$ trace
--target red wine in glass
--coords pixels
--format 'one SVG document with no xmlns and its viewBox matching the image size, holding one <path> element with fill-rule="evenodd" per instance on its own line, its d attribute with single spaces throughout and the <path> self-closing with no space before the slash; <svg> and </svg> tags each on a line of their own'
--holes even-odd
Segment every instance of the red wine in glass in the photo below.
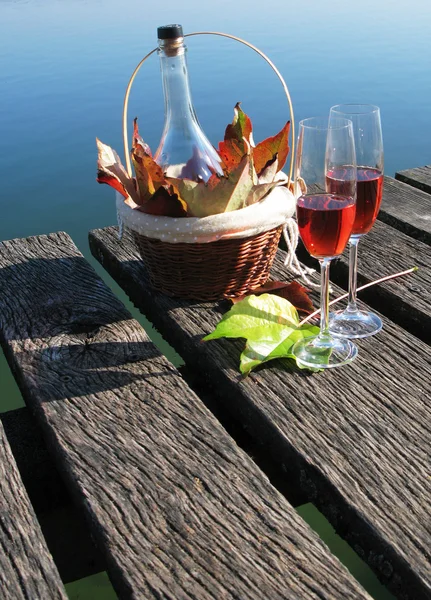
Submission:
<svg viewBox="0 0 431 600">
<path fill-rule="evenodd" d="M 375 334 L 382 329 L 382 322 L 379 316 L 371 311 L 358 308 L 356 291 L 357 281 L 357 262 L 358 244 L 363 235 L 368 233 L 374 224 L 380 208 L 383 190 L 383 178 L 384 156 L 380 111 L 377 106 L 366 104 L 345 104 L 331 107 L 329 122 L 333 119 L 348 118 L 352 123 L 354 133 L 357 170 L 357 197 L 356 216 L 350 240 L 349 261 L 349 297 L 347 309 L 336 311 L 330 315 L 330 332 L 338 337 L 359 338 L 364 338 Z M 333 172 L 332 179 L 326 180 L 326 191 L 338 193 L 341 185 L 342 173 Z"/>
<path fill-rule="evenodd" d="M 369 232 L 373 225 L 379 212 L 382 197 L 383 185 L 383 174 L 380 170 L 373 168 L 357 167 L 357 190 L 356 215 L 352 231 L 352 235 L 361 235 Z M 328 172 L 326 180 L 327 187 L 327 191 L 336 194 L 342 194 L 346 193 L 346 183 L 343 179 L 343 169 L 338 168 Z"/>
<path fill-rule="evenodd" d="M 297 202 L 297 221 L 301 238 L 307 250 L 311 256 L 320 259 L 338 256 L 344 251 L 352 231 L 352 227 L 355 219 L 355 202 L 353 197 L 343 196 L 332 193 L 320 193 L 300 197 Z"/>
<path fill-rule="evenodd" d="M 298 195 L 296 211 L 298 228 L 302 240 L 309 254 L 319 260 L 321 273 L 321 304 L 320 331 L 317 336 L 300 338 L 291 348 L 291 352 L 301 367 L 323 369 L 341 366 L 350 363 L 357 356 L 357 348 L 350 340 L 331 337 L 329 330 L 329 271 L 331 260 L 342 253 L 350 237 L 355 217 L 356 187 L 357 183 L 354 138 L 352 121 L 344 118 L 333 119 L 330 125 L 327 117 L 315 117 L 300 121 L 295 168 L 295 178 Z M 330 193 L 326 188 L 326 176 L 331 169 L 337 169 L 343 167 L 344 188 L 342 192 Z"/>
</svg>

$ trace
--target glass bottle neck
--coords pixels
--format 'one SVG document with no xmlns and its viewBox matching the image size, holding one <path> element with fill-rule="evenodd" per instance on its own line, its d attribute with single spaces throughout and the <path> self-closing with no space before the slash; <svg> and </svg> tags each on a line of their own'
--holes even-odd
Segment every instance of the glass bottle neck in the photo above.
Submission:
<svg viewBox="0 0 431 600">
<path fill-rule="evenodd" d="M 165 105 L 165 120 L 172 126 L 178 126 L 185 127 L 187 122 L 197 124 L 197 119 L 192 102 L 188 74 L 186 56 L 186 47 L 182 42 L 172 47 L 172 45 L 164 45 L 159 48 L 159 54 L 161 67 Z"/>
</svg>

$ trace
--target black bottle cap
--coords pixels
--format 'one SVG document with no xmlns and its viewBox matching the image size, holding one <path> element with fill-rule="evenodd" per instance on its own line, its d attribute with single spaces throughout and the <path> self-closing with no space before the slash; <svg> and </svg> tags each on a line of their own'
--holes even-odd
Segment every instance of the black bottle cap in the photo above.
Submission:
<svg viewBox="0 0 431 600">
<path fill-rule="evenodd" d="M 179 37 L 183 37 L 183 30 L 181 25 L 177 24 L 173 24 L 169 25 L 158 27 L 157 31 L 158 39 L 163 40 L 170 39 L 174 39 Z"/>
</svg>

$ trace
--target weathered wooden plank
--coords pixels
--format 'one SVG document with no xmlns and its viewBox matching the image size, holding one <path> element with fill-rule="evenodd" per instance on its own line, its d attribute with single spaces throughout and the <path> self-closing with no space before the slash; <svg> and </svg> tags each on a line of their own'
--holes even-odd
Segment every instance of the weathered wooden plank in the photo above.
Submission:
<svg viewBox="0 0 431 600">
<path fill-rule="evenodd" d="M 382 203 L 378 219 L 397 229 L 406 234 L 427 244 L 431 244 L 431 199 L 428 193 L 419 189 L 414 188 L 407 184 L 411 182 L 399 176 L 402 172 L 396 174 L 396 179 L 385 177 L 383 193 Z M 431 171 L 431 167 L 427 167 Z"/>
<path fill-rule="evenodd" d="M 429 195 L 431 192 L 431 165 L 426 165 L 426 166 L 400 171 L 395 174 L 395 178 L 421 190 L 426 191 Z"/>
<path fill-rule="evenodd" d="M 253 463 L 230 438 L 170 364 L 155 348 L 139 325 L 94 272 L 65 233 L 1 243 L 0 247 L 0 329 L 5 351 L 27 403 L 32 406 L 71 491 L 87 513 L 93 534 L 105 555 L 110 576 L 120 598 L 254 598 L 363 598 L 368 597 Z"/>
<path fill-rule="evenodd" d="M 431 339 L 431 305 L 429 297 L 431 286 L 431 254 L 429 246 L 377 220 L 370 232 L 361 238 L 358 251 L 358 286 L 365 284 L 384 276 L 397 273 L 415 266 L 420 269 L 413 276 L 392 280 L 369 288 L 360 293 L 360 299 L 372 306 L 428 344 Z M 331 263 L 331 279 L 340 286 L 347 288 L 349 267 L 348 248 L 342 256 Z M 302 260 L 318 269 L 317 261 L 311 258 L 301 244 L 298 254 Z"/>
<path fill-rule="evenodd" d="M 63 583 L 67 583 L 81 579 L 105 570 L 105 565 L 89 534 L 87 524 L 80 510 L 71 503 L 70 497 L 43 440 L 41 433 L 36 421 L 27 407 L 1 413 L 0 420 L 2 424 L 23 484 L 40 525 L 49 550 L 54 560 Z"/>
<path fill-rule="evenodd" d="M 21 600 L 58 599 L 67 599 L 67 595 L 34 513 L 22 482 L 2 425 L 0 422 L 0 597 L 6 599 Z"/>
<path fill-rule="evenodd" d="M 70 503 L 70 499 L 63 482 L 49 453 L 46 448 L 40 429 L 28 408 L 24 407 L 0 414 L 0 420 L 3 426 L 18 469 L 31 503 L 37 515 L 43 512 L 49 512 Z"/>
<path fill-rule="evenodd" d="M 386 319 L 382 334 L 361 342 L 360 357 L 349 366 L 329 372 L 311 375 L 283 363 L 262 369 L 242 381 L 237 375 L 241 342 L 226 340 L 202 343 L 200 338 L 214 328 L 228 304 L 179 301 L 151 291 L 144 267 L 131 243 L 118 241 L 115 228 L 90 232 L 90 247 L 96 257 L 190 365 L 194 365 L 219 398 L 268 449 L 308 496 L 326 515 L 336 528 L 368 562 L 391 590 L 401 598 L 429 600 L 431 592 L 430 552 L 431 526 L 429 515 L 431 484 L 429 477 L 430 424 L 427 400 L 430 396 L 428 347 Z M 287 276 L 278 258 L 274 270 L 275 277 Z"/>
</svg>

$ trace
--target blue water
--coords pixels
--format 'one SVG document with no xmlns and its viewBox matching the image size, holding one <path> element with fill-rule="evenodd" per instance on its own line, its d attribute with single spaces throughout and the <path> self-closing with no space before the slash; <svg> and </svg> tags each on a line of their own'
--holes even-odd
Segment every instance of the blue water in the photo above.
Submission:
<svg viewBox="0 0 431 600">
<path fill-rule="evenodd" d="M 340 102 L 369 102 L 381 106 L 384 135 L 386 174 L 431 162 L 431 35 L 431 3 L 427 0 L 411 0 L 407 6 L 390 0 L 364 0 L 358 4 L 341 0 L 294 2 L 275 0 L 253 9 L 247 0 L 209 2 L 166 0 L 160 4 L 131 0 L 122 4 L 113 0 L 0 0 L 0 143 L 1 201 L 0 240 L 63 229 L 69 232 L 82 250 L 87 251 L 87 230 L 113 223 L 115 216 L 111 189 L 95 184 L 96 136 L 122 153 L 121 132 L 121 109 L 126 82 L 138 61 L 156 44 L 156 27 L 167 22 L 182 22 L 185 31 L 218 30 L 238 35 L 261 48 L 275 63 L 288 83 L 294 105 L 295 119 L 326 113 L 331 105 Z M 204 130 L 215 145 L 222 136 L 227 123 L 231 120 L 233 106 L 239 99 L 253 121 L 257 140 L 277 132 L 289 117 L 284 94 L 274 74 L 262 60 L 250 50 L 234 42 L 220 38 L 198 37 L 188 40 L 190 73 L 195 106 Z M 163 105 L 157 55 L 145 64 L 132 93 L 130 117 L 138 115 L 143 137 L 155 148 L 161 135 Z"/>
<path fill-rule="evenodd" d="M 95 136 L 122 153 L 121 114 L 124 91 L 131 72 L 142 57 L 156 45 L 156 26 L 174 22 L 182 23 L 186 32 L 205 30 L 221 31 L 237 35 L 258 46 L 275 62 L 290 88 L 296 120 L 325 113 L 336 103 L 357 102 L 378 104 L 381 109 L 385 150 L 385 172 L 393 176 L 395 171 L 431 163 L 431 3 L 427 0 L 409 0 L 408 5 L 390 0 L 364 0 L 357 4 L 346 0 L 304 0 L 300 2 L 275 1 L 255 4 L 245 0 L 191 1 L 150 3 L 143 0 L 19 0 L 0 0 L 0 240 L 62 230 L 67 231 L 88 257 L 87 230 L 116 222 L 112 189 L 95 183 L 96 161 Z M 226 124 L 231 121 L 235 103 L 239 101 L 253 120 L 256 142 L 276 132 L 290 118 L 284 94 L 276 76 L 256 54 L 235 42 L 221 38 L 197 37 L 188 40 L 190 73 L 195 107 L 204 130 L 215 145 L 222 137 Z M 163 124 L 163 103 L 157 55 L 143 66 L 132 92 L 129 121 L 138 115 L 143 138 L 156 149 Z M 0 357 L 1 411 L 18 405 L 20 400 L 4 362 Z"/>
</svg>

